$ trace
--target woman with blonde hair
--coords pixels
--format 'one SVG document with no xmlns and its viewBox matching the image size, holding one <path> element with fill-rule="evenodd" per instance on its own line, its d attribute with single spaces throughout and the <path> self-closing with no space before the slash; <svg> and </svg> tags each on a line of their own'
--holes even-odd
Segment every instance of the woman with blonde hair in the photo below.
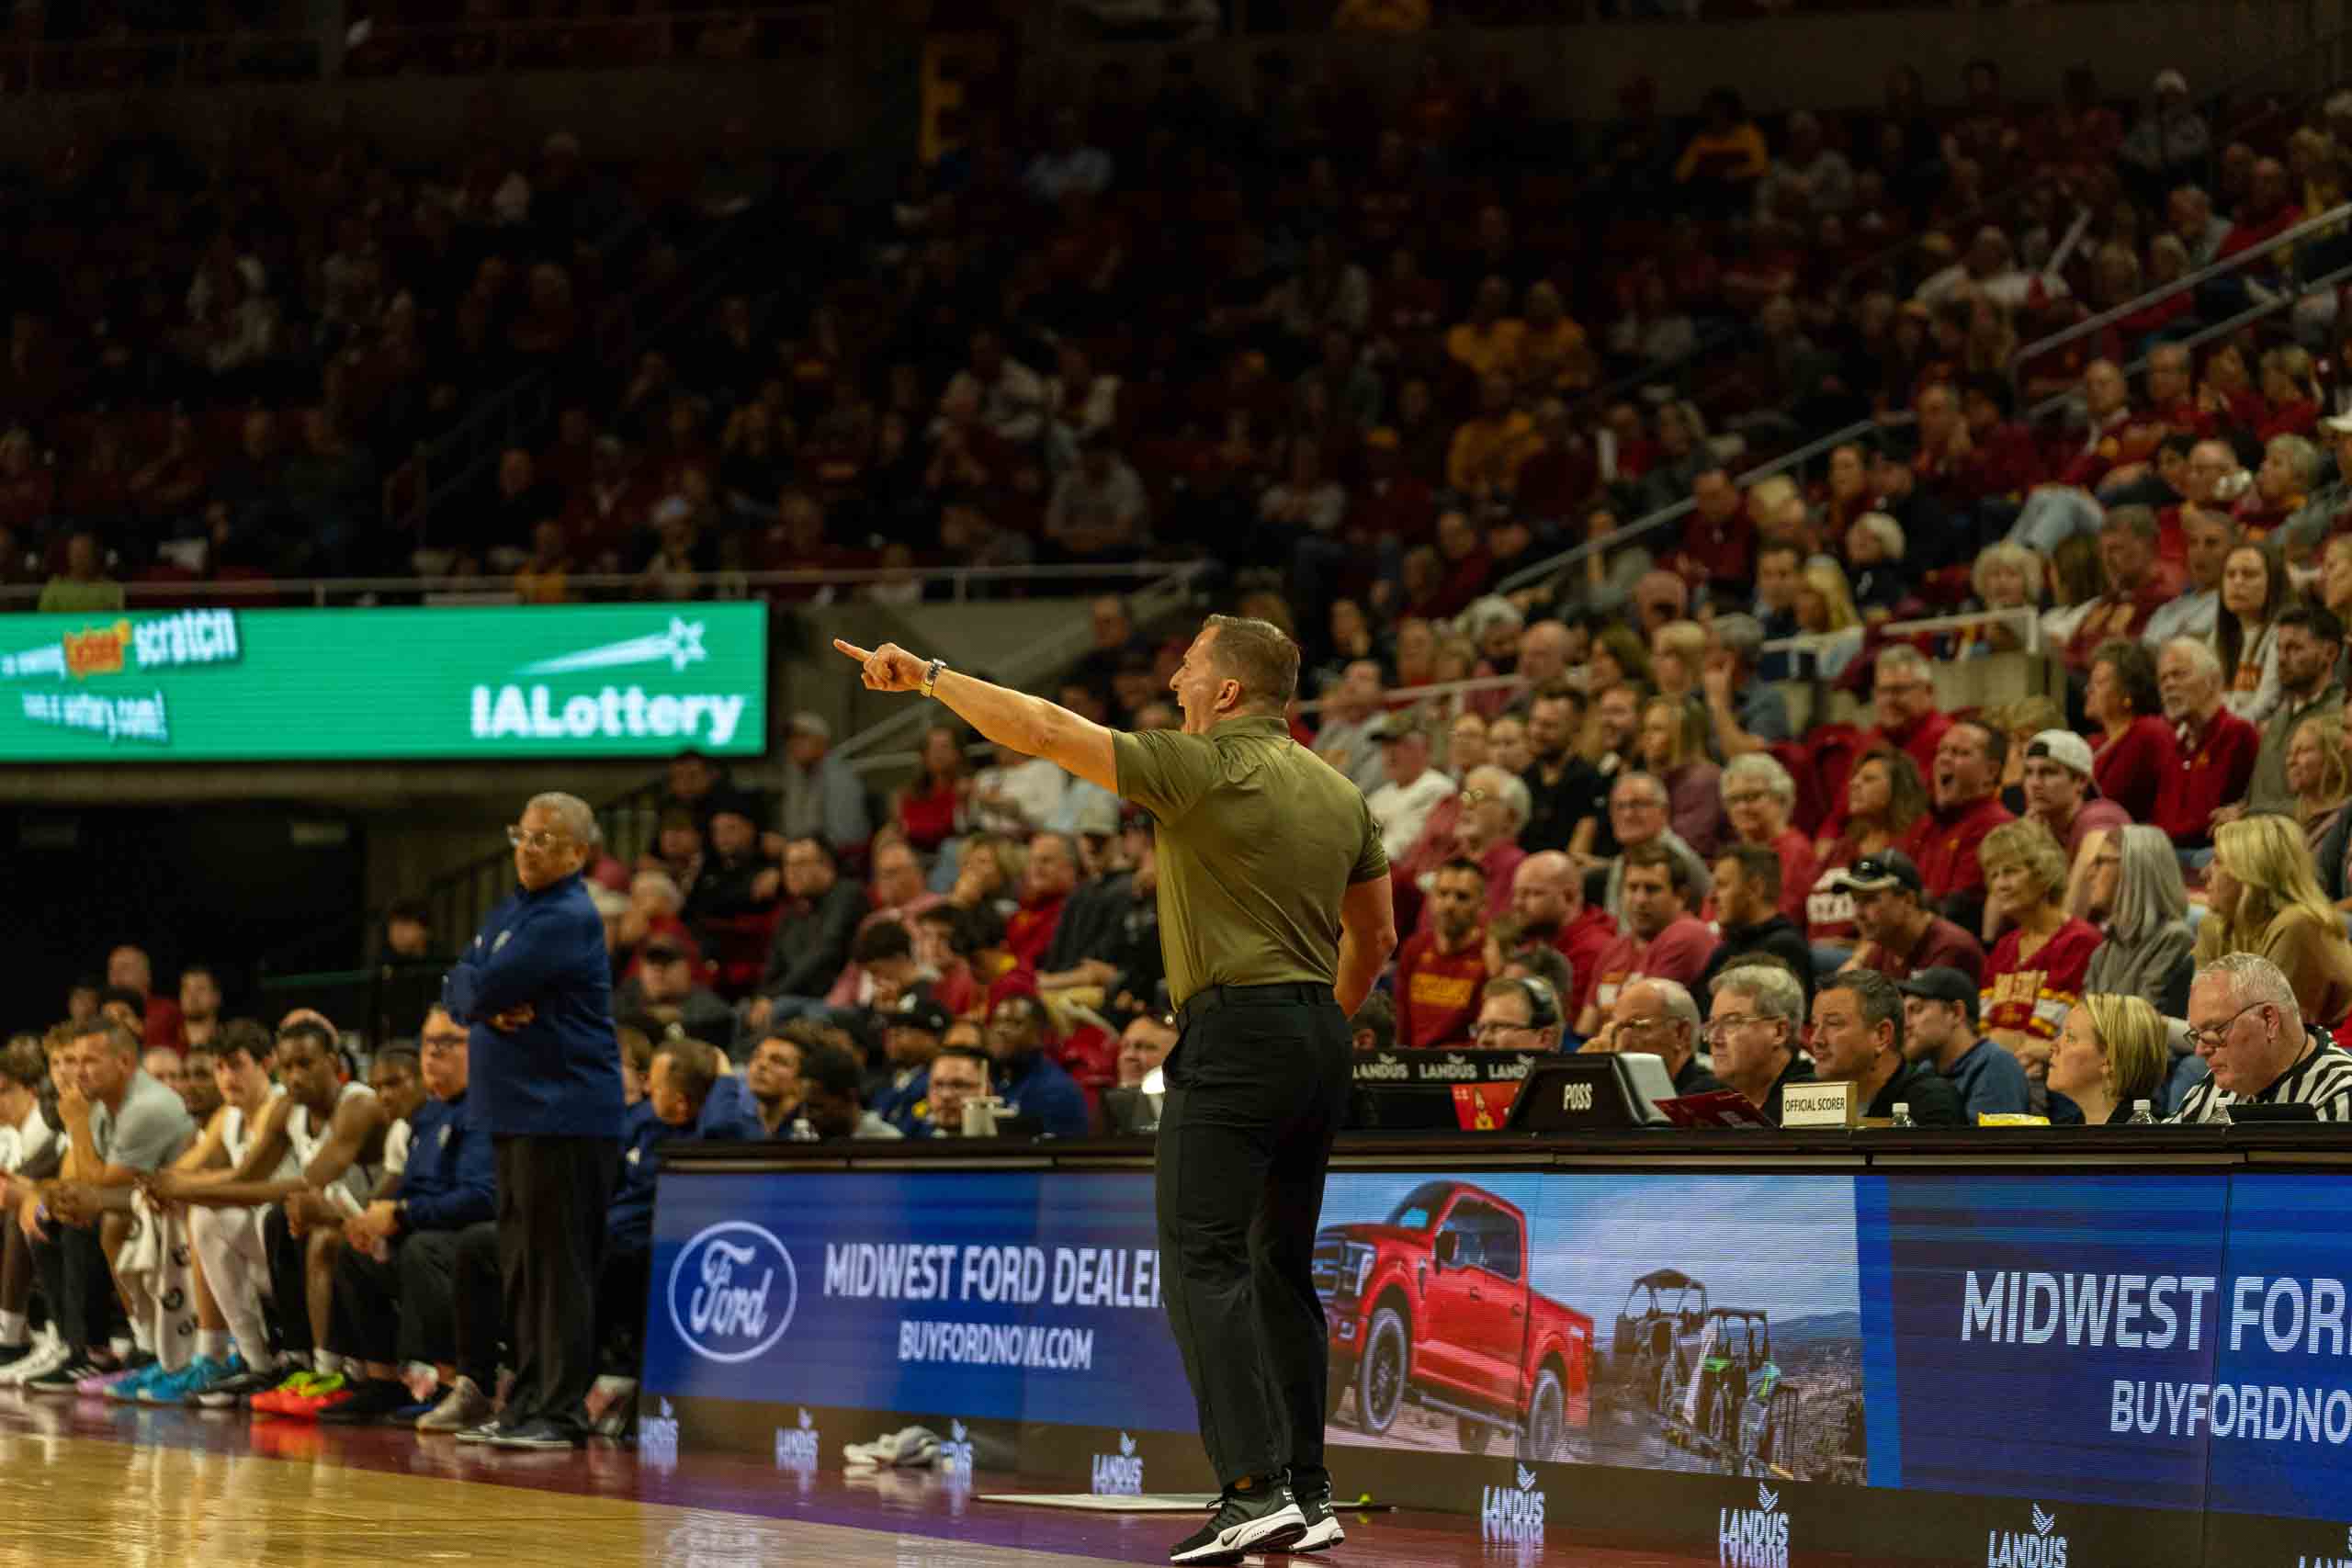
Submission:
<svg viewBox="0 0 2352 1568">
<path fill-rule="evenodd" d="M 1978 554 L 1971 572 L 1974 609 L 1984 611 L 2039 610 L 2045 582 L 2042 557 L 2029 546 L 2004 539 L 1988 546 Z M 1996 652 L 2018 650 L 2024 645 L 2015 620 L 1970 626 L 1951 634 L 1945 657 L 1955 659 L 1981 657 Z"/>
<path fill-rule="evenodd" d="M 2292 731 L 2284 762 L 2285 783 L 2296 798 L 2295 814 L 2316 861 L 2322 845 L 2334 835 L 2352 792 L 2352 757 L 2347 757 L 2342 727 L 2334 716 L 2325 715 L 2302 720 Z"/>
<path fill-rule="evenodd" d="M 1863 628 L 1843 569 L 1831 558 L 1816 556 L 1803 568 L 1794 608 L 1801 634 L 1815 640 L 1809 656 L 1819 679 L 1834 680 L 1850 665 L 1863 646 Z"/>
<path fill-rule="evenodd" d="M 2030 819 L 2007 823 L 1986 835 L 1980 851 L 1989 919 L 2009 925 L 1989 952 L 1982 978 L 1981 1017 L 1985 1033 L 2017 1055 L 2031 1078 L 2039 1078 L 2067 1011 L 2082 993 L 2090 960 L 2104 939 L 2097 927 L 2067 913 L 2061 902 L 2066 889 L 2067 867 L 2063 849 L 2041 823 Z"/>
<path fill-rule="evenodd" d="M 2139 996 L 2091 992 L 2070 1010 L 2050 1057 L 2046 1083 L 2052 1097 L 2064 1096 L 2076 1106 L 2086 1124 L 2102 1125 L 2129 1122 L 2138 1102 L 2148 1102 L 2152 1117 L 2160 1114 L 2155 1102 L 2172 1066 L 2165 1024 L 2153 1007 Z"/>
<path fill-rule="evenodd" d="M 2229 953 L 2253 953 L 2269 960 L 2286 975 L 2307 1021 L 2331 1031 L 2352 1012 L 2352 942 L 2346 941 L 2341 919 L 2321 889 L 2301 827 L 2289 817 L 2258 814 L 2218 828 L 2206 896 L 2210 912 L 2199 931 L 2195 953 L 2200 965 Z"/>
<path fill-rule="evenodd" d="M 1711 854 L 1725 831 L 1719 768 L 1707 758 L 1704 744 L 1708 729 L 1702 717 L 1695 720 L 1687 701 L 1662 694 L 1651 697 L 1643 706 L 1636 743 L 1642 767 L 1658 779 L 1668 794 L 1671 829 L 1702 855 Z"/>
<path fill-rule="evenodd" d="M 2195 936 L 2187 920 L 2188 899 L 2175 847 L 2163 829 L 2140 824 L 2092 834 L 2086 841 L 2068 903 L 2071 913 L 2102 926 L 2106 938 L 2091 956 L 2085 981 L 2087 990 L 2147 997 L 2165 1017 L 2185 1017 L 2194 967 Z"/>
</svg>

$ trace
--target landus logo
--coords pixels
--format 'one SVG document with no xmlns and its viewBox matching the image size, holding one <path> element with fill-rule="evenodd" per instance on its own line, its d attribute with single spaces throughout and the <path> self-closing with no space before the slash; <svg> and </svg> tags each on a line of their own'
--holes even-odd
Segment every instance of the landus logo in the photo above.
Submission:
<svg viewBox="0 0 2352 1568">
<path fill-rule="evenodd" d="M 1790 1558 L 1791 1516 L 1780 1510 L 1781 1495 L 1759 1482 L 1755 1509 L 1724 1507 L 1719 1511 L 1719 1562 L 1723 1568 L 1788 1568 Z"/>
<path fill-rule="evenodd" d="M 813 1471 L 818 1465 L 820 1442 L 820 1435 L 808 1411 L 804 1407 L 797 1409 L 797 1427 L 777 1427 L 775 1435 L 775 1461 L 777 1469 L 804 1472 Z"/>
<path fill-rule="evenodd" d="M 2307 1554 L 2299 1554 L 2295 1568 L 2352 1568 L 2352 1527 L 2347 1527 L 2344 1556 Z"/>
<path fill-rule="evenodd" d="M 950 1438 L 939 1445 L 937 1452 L 937 1467 L 944 1473 L 969 1476 L 974 1469 L 973 1445 L 967 1427 L 961 1420 L 951 1419 Z"/>
<path fill-rule="evenodd" d="M 471 734 L 484 739 L 516 738 L 549 740 L 607 739 L 685 739 L 721 748 L 734 739 L 749 699 L 742 694 L 648 694 L 642 686 L 605 684 L 597 691 L 557 699 L 547 683 L 520 679 L 499 686 L 475 685 L 470 692 Z M 705 622 L 673 617 L 667 631 L 622 640 L 525 665 L 515 672 L 519 678 L 572 674 L 651 664 L 668 664 L 674 675 L 710 657 L 703 646 Z"/>
<path fill-rule="evenodd" d="M 2067 1568 L 2068 1538 L 2056 1532 L 2056 1517 L 2034 1504 L 2030 1513 L 2031 1533 L 1995 1530 L 1988 1532 L 1987 1568 Z"/>
<path fill-rule="evenodd" d="M 1119 1436 L 1117 1454 L 1097 1454 L 1092 1459 L 1091 1492 L 1099 1495 L 1137 1495 L 1142 1492 L 1143 1462 L 1137 1455 L 1137 1443 L 1123 1430 Z"/>
<path fill-rule="evenodd" d="M 659 1415 L 640 1414 L 639 1421 L 638 1451 L 641 1461 L 666 1468 L 673 1468 L 677 1464 L 679 1427 L 670 1399 L 662 1396 L 658 1403 Z"/>
<path fill-rule="evenodd" d="M 1523 1464 L 1515 1466 L 1515 1486 L 1487 1485 L 1483 1490 L 1480 1513 L 1483 1540 L 1487 1542 L 1523 1546 L 1541 1545 L 1544 1535 L 1547 1497 L 1536 1485 L 1537 1476 Z"/>
</svg>

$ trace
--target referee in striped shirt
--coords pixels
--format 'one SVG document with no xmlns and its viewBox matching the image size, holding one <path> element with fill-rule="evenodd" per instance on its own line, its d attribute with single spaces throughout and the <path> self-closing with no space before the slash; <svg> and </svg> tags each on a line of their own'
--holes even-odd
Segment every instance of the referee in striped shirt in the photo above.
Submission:
<svg viewBox="0 0 2352 1568">
<path fill-rule="evenodd" d="M 2352 1056 L 2318 1032 L 2307 1030 L 2291 986 L 2281 969 L 2259 955 L 2240 953 L 2224 955 L 2196 972 L 2188 1008 L 2190 1039 L 2211 1073 L 2188 1090 L 2174 1122 L 2228 1122 L 2231 1105 L 2311 1105 L 2323 1122 L 2352 1122 Z"/>
</svg>

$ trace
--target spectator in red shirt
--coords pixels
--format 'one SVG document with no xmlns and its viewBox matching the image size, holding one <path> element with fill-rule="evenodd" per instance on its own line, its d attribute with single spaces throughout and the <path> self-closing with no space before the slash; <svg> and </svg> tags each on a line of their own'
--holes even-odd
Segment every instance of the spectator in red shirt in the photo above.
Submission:
<svg viewBox="0 0 2352 1568">
<path fill-rule="evenodd" d="M 2172 724 L 2164 716 L 2154 660 L 2142 643 L 2116 641 L 2101 646 L 2093 657 L 2085 698 L 2086 714 L 2103 732 L 2093 756 L 2093 778 L 2101 795 L 2118 805 L 2133 821 L 2153 822 L 2160 792 L 2170 774 L 2177 771 L 2177 744 Z"/>
<path fill-rule="evenodd" d="M 1814 847 L 1804 832 L 1791 825 L 1789 818 L 1795 801 L 1795 783 L 1784 767 L 1768 753 L 1755 752 L 1734 759 L 1722 773 L 1721 787 L 1727 821 L 1738 842 L 1772 851 L 1779 856 L 1781 872 L 1777 910 L 1803 932 L 1806 924 L 1806 906 L 1818 874 Z"/>
<path fill-rule="evenodd" d="M 1858 862 L 1840 877 L 1836 886 L 1851 898 L 1856 922 L 1863 940 L 1840 969 L 1870 968 L 1899 982 L 1920 969 L 1941 966 L 1958 969 L 1973 979 L 1981 978 L 1984 962 L 1984 949 L 1973 935 L 1937 913 L 1926 898 L 1920 873 L 1909 856 L 1897 848 Z"/>
<path fill-rule="evenodd" d="M 2064 850 L 2040 823 L 2029 820 L 2006 825 L 1988 837 L 1982 851 L 1991 901 L 1997 916 L 2010 925 L 1988 955 L 1981 981 L 1982 1027 L 1986 1035 L 2018 1056 L 2031 1077 L 2040 1078 L 2064 1016 L 2082 993 L 2090 958 L 2104 937 L 2098 927 L 2065 913 L 2062 904 L 2068 868 Z"/>
<path fill-rule="evenodd" d="M 1495 765 L 1474 767 L 1464 778 L 1461 809 L 1453 836 L 1456 855 L 1479 865 L 1486 881 L 1487 916 L 1499 916 L 1510 908 L 1515 876 L 1527 856 L 1516 842 L 1516 835 L 1525 824 L 1530 811 L 1530 795 L 1523 779 Z"/>
<path fill-rule="evenodd" d="M 145 1046 L 182 1049 L 182 1015 L 176 1001 L 154 993 L 152 963 L 144 949 L 128 943 L 112 950 L 107 960 L 107 987 L 137 994 L 143 1005 L 142 1039 Z"/>
<path fill-rule="evenodd" d="M 2153 822 L 2169 834 L 2180 850 L 2206 849 L 2211 845 L 2216 809 L 2244 800 L 2257 761 L 2260 742 L 2256 727 L 2224 708 L 2221 663 L 2209 643 L 2183 637 L 2165 645 L 2158 658 L 2157 673 L 2165 716 L 2173 724 L 2178 761 L 2165 775 Z"/>
<path fill-rule="evenodd" d="M 1692 480 L 1693 511 L 1684 521 L 1680 552 L 1673 559 L 1674 570 L 1693 586 L 1711 585 L 1738 603 L 1752 597 L 1754 578 L 1755 528 L 1729 472 L 1719 464 L 1702 470 Z"/>
<path fill-rule="evenodd" d="M 2157 567 L 2157 515 L 2146 506 L 2120 506 L 2108 513 L 2098 534 L 2099 555 L 2109 591 L 2086 607 L 2065 646 L 2064 658 L 2069 669 L 2086 671 L 2097 650 L 2109 640 L 2139 638 L 2153 614 L 2175 595 Z"/>
<path fill-rule="evenodd" d="M 1874 665 L 1872 692 L 1880 724 L 1871 742 L 1898 749 L 1909 754 L 1924 777 L 1932 777 L 1940 741 L 1953 721 L 1939 710 L 1930 668 L 1925 656 L 1909 645 L 1894 644 L 1881 650 Z"/>
<path fill-rule="evenodd" d="M 1007 921 L 1006 946 L 1020 964 L 1035 970 L 1049 946 L 1077 879 L 1078 859 L 1070 839 L 1058 832 L 1039 832 L 1030 839 L 1021 903 Z"/>
<path fill-rule="evenodd" d="M 2132 819 L 2120 805 L 2104 798 L 2086 798 L 2096 771 L 2089 744 L 2073 731 L 2054 728 L 2036 733 L 2027 744 L 2022 785 L 2030 819 L 2040 822 L 2064 850 L 2070 866 L 2084 842 L 2091 834 L 2126 826 Z"/>
<path fill-rule="evenodd" d="M 1958 494 L 1968 500 L 2022 495 L 2043 477 L 2043 459 L 2027 426 L 2011 419 L 2013 400 L 2007 381 L 1997 374 L 1972 376 L 1962 387 L 1962 408 L 1965 427 L 1965 449 L 1957 453 L 1951 480 Z"/>
<path fill-rule="evenodd" d="M 2083 394 L 2089 423 L 2080 446 L 2058 477 L 2059 484 L 2094 490 L 2109 470 L 2127 457 L 2123 444 L 2126 434 L 2136 419 L 2129 404 L 2129 387 L 2120 367 L 2105 358 L 2091 361 L 2083 375 Z"/>
<path fill-rule="evenodd" d="M 1409 1048 L 1468 1044 L 1477 1016 L 1482 986 L 1489 977 L 1485 957 L 1485 875 L 1475 861 L 1454 860 L 1439 869 L 1426 905 L 1432 912 L 1431 927 L 1407 939 L 1398 953 L 1395 986 L 1399 1042 Z"/>
<path fill-rule="evenodd" d="M 1974 929 L 1982 911 L 1984 892 L 1977 851 L 1987 832 L 2015 818 L 1997 798 L 2008 738 L 1998 727 L 1970 719 L 1950 726 L 1939 743 L 1929 780 L 1934 807 L 1912 829 L 1903 847 L 1919 870 L 1926 891 L 1943 914 L 1966 929 Z"/>
<path fill-rule="evenodd" d="M 1586 903 L 1582 875 L 1566 853 L 1550 850 L 1525 858 L 1512 882 L 1511 907 L 1524 942 L 1549 944 L 1567 961 L 1575 984 L 1566 1010 L 1569 1017 L 1579 1017 L 1593 1001 L 1602 955 L 1619 938 L 1617 924 L 1601 906 Z"/>
<path fill-rule="evenodd" d="M 1591 997 L 1577 1022 L 1577 1033 L 1590 1038 L 1614 1009 L 1621 990 L 1644 977 L 1669 979 L 1687 987 L 1694 983 L 1717 944 L 1708 927 L 1687 910 L 1692 884 L 1688 867 L 1662 844 L 1653 843 L 1631 847 L 1623 857 L 1623 891 L 1628 931 L 1600 954 Z"/>
</svg>

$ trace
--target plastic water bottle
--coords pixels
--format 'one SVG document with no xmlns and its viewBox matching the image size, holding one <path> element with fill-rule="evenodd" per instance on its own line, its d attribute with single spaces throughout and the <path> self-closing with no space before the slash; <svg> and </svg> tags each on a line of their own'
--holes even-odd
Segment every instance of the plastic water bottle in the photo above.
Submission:
<svg viewBox="0 0 2352 1568">
<path fill-rule="evenodd" d="M 1908 1102 L 1897 1102 L 1893 1106 L 1892 1127 L 1898 1129 L 1913 1128 L 1917 1125 L 1912 1117 Z"/>
<path fill-rule="evenodd" d="M 2132 1112 L 2128 1119 L 2127 1124 L 2137 1125 L 2151 1125 L 2155 1122 L 2152 1114 L 2151 1102 L 2145 1099 L 2138 1099 L 2133 1101 Z"/>
</svg>

